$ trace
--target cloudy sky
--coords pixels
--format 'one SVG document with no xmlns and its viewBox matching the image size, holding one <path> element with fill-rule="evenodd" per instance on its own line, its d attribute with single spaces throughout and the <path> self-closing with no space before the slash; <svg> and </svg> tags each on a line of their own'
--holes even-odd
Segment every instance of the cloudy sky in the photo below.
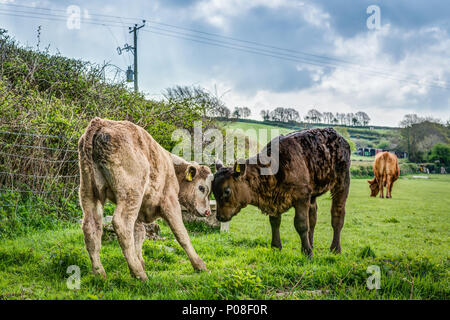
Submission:
<svg viewBox="0 0 450 320">
<path fill-rule="evenodd" d="M 21 44 L 37 47 L 37 27 L 41 25 L 40 48 L 50 45 L 50 51 L 99 63 L 107 61 L 125 70 L 133 62 L 130 54 L 117 55 L 116 48 L 126 43 L 132 44 L 133 38 L 128 32 L 128 26 L 147 20 L 146 26 L 139 31 L 139 86 L 149 97 L 160 98 L 164 88 L 176 85 L 196 85 L 204 87 L 221 97 L 229 107 L 248 106 L 252 111 L 252 118 L 258 119 L 261 110 L 279 107 L 291 107 L 297 109 L 302 116 L 313 107 L 321 111 L 340 112 L 365 111 L 372 119 L 372 124 L 396 126 L 405 113 L 410 113 L 450 120 L 450 2 L 439 0 L 416 1 L 412 0 L 329 1 L 259 0 L 209 0 L 187 1 L 169 0 L 151 1 L 84 1 L 36 1 L 0 0 L 0 27 L 7 29 Z M 72 5 L 80 10 L 80 28 L 76 24 L 76 20 L 68 20 L 68 13 L 74 13 Z M 373 4 L 379 8 L 379 15 L 372 8 Z"/>
</svg>

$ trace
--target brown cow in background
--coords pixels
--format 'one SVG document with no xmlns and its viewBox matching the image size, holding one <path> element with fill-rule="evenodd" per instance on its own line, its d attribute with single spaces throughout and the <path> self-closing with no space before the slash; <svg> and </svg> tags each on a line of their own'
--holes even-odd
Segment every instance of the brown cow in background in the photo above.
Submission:
<svg viewBox="0 0 450 320">
<path fill-rule="evenodd" d="M 400 173 L 397 156 L 394 154 L 387 152 L 381 152 L 376 155 L 375 160 L 373 166 L 374 178 L 368 181 L 369 185 L 370 183 L 371 196 L 375 198 L 380 191 L 380 198 L 384 198 L 384 187 L 386 187 L 386 198 L 392 198 L 392 195 L 391 195 L 393 183 L 399 178 Z"/>
</svg>

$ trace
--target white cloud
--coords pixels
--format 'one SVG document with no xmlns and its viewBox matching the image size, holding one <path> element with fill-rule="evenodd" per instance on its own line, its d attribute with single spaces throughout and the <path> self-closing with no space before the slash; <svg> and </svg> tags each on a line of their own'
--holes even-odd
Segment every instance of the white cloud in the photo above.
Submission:
<svg viewBox="0 0 450 320">
<path fill-rule="evenodd" d="M 220 0 L 203 0 L 193 5 L 193 18 L 206 21 L 210 24 L 220 29 L 227 30 L 233 17 L 239 16 L 243 16 L 251 9 L 258 7 L 263 7 L 271 9 L 279 9 L 294 10 L 298 11 L 300 17 L 309 24 L 318 27 L 324 27 L 329 28 L 329 14 L 323 11 L 315 5 L 308 2 L 291 0 L 230 0 L 226 1 Z"/>
<path fill-rule="evenodd" d="M 252 96 L 233 90 L 224 96 L 224 100 L 231 108 L 240 105 L 244 105 L 253 109 L 252 118 L 259 118 L 259 114 L 262 109 L 281 107 L 295 107 L 303 116 L 309 108 L 315 107 L 322 111 L 339 112 L 351 112 L 364 111 L 372 117 L 372 124 L 397 126 L 404 114 L 415 112 L 424 115 L 434 115 L 445 120 L 450 118 L 450 106 L 447 99 L 447 108 L 434 109 L 429 103 L 429 95 L 433 88 L 430 84 L 433 80 L 445 80 L 445 76 L 449 77 L 450 63 L 447 54 L 450 50 L 450 41 L 446 33 L 438 28 L 421 29 L 414 34 L 404 33 L 386 24 L 382 29 L 376 32 L 369 32 L 347 39 L 335 36 L 332 44 L 335 48 L 334 52 L 338 58 L 360 62 L 364 69 L 356 66 L 350 67 L 341 63 L 331 74 L 324 74 L 322 67 L 300 64 L 293 66 L 298 71 L 308 70 L 312 78 L 316 82 L 310 87 L 290 92 L 277 92 L 265 90 L 259 90 Z M 436 41 L 424 48 L 409 51 L 400 61 L 394 61 L 389 53 L 384 51 L 383 42 L 388 37 L 407 39 L 420 36 L 425 37 L 435 37 Z M 213 80 L 223 92 L 234 87 L 232 82 L 222 82 Z M 397 81 L 401 79 L 408 81 Z"/>
</svg>

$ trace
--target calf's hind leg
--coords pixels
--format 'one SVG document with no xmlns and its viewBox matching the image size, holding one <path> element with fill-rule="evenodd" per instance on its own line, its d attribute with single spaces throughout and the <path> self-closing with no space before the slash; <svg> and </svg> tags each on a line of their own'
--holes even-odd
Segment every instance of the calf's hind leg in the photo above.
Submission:
<svg viewBox="0 0 450 320">
<path fill-rule="evenodd" d="M 384 198 L 384 187 L 385 181 L 383 177 L 383 176 L 378 180 L 378 184 L 380 193 L 380 198 Z"/>
<path fill-rule="evenodd" d="M 308 232 L 310 244 L 313 249 L 314 245 L 313 247 L 313 241 L 314 231 L 317 219 L 317 204 L 316 199 L 314 196 L 311 200 L 309 212 L 309 232 Z"/>
<path fill-rule="evenodd" d="M 280 236 L 280 230 L 279 230 L 281 222 L 281 215 L 276 215 L 278 216 L 269 216 L 272 232 L 272 239 L 271 246 L 277 248 L 281 250 L 282 246 Z"/>
<path fill-rule="evenodd" d="M 295 206 L 295 212 L 294 225 L 297 231 L 300 236 L 302 244 L 302 251 L 307 255 L 312 257 L 313 254 L 309 239 L 309 220 L 310 200 L 308 199 L 306 200 L 300 200 Z"/>
<path fill-rule="evenodd" d="M 93 194 L 89 179 L 86 180 L 82 175 L 80 183 L 80 201 L 83 212 L 82 231 L 83 229 L 85 245 L 91 261 L 93 274 L 100 275 L 106 278 L 106 274 L 103 266 L 100 260 L 100 252 L 103 228 L 102 224 L 103 208 L 103 204 Z"/>
<path fill-rule="evenodd" d="M 345 207 L 346 201 L 348 194 L 349 189 L 349 185 L 347 184 L 340 189 L 332 191 L 331 221 L 333 229 L 333 238 L 330 250 L 335 253 L 340 253 L 341 251 L 340 236 L 342 228 L 344 224 L 345 214 Z"/>
<path fill-rule="evenodd" d="M 391 192 L 392 190 L 392 183 L 393 185 L 392 177 L 390 176 L 387 177 L 386 190 L 386 198 L 392 198 Z"/>
<path fill-rule="evenodd" d="M 136 247 L 134 233 L 135 225 L 141 205 L 142 197 L 142 193 L 130 190 L 126 192 L 127 196 L 123 198 L 118 199 L 112 222 L 124 255 L 129 267 L 131 274 L 142 281 L 148 280 L 146 273 L 136 251 Z"/>
</svg>

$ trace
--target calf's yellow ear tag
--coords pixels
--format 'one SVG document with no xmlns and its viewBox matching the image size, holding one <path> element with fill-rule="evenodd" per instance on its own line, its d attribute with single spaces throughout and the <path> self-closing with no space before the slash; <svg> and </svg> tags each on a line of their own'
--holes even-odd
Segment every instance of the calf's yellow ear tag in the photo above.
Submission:
<svg viewBox="0 0 450 320">
<path fill-rule="evenodd" d="M 189 169 L 186 175 L 186 180 L 190 182 L 191 182 L 193 178 L 192 175 L 192 171 L 190 170 Z"/>
<path fill-rule="evenodd" d="M 240 173 L 241 172 L 239 162 L 238 164 L 237 162 L 235 171 L 238 173 Z"/>
</svg>

